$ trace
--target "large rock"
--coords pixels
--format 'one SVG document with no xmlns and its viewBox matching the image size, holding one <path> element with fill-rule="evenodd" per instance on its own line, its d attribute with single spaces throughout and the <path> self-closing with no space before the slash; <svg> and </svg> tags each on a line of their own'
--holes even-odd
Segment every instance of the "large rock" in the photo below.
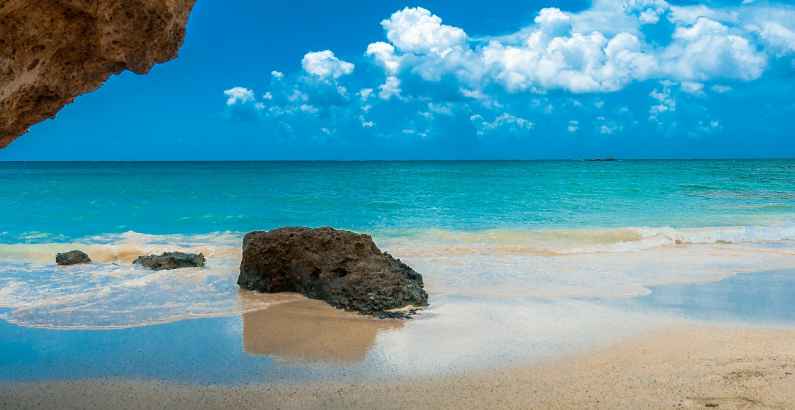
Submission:
<svg viewBox="0 0 795 410">
<path fill-rule="evenodd" d="M 133 261 L 133 264 L 137 264 L 153 270 L 169 270 L 192 267 L 204 267 L 206 260 L 203 254 L 194 254 L 178 252 L 167 252 L 159 255 L 140 256 Z"/>
<path fill-rule="evenodd" d="M 68 252 L 60 253 L 56 253 L 56 261 L 57 265 L 68 266 L 68 265 L 87 264 L 92 262 L 87 254 L 79 250 L 73 250 Z"/>
<path fill-rule="evenodd" d="M 264 232 L 253 232 L 246 235 L 243 244 L 243 255 L 238 283 L 242 288 L 264 292 L 299 292 L 311 298 L 321 299 L 336 307 L 381 317 L 405 317 L 412 313 L 411 307 L 427 306 L 428 296 L 424 289 L 422 276 L 397 259 L 379 250 L 370 236 L 326 228 L 315 229 L 303 228 L 285 228 Z"/>
<path fill-rule="evenodd" d="M 0 148 L 4 147 L 34 124 L 54 115 L 77 96 L 95 90 L 112 74 L 127 70 L 142 74 L 147 72 L 153 65 L 173 59 L 183 41 L 187 19 L 195 0 L 0 0 Z"/>
</svg>

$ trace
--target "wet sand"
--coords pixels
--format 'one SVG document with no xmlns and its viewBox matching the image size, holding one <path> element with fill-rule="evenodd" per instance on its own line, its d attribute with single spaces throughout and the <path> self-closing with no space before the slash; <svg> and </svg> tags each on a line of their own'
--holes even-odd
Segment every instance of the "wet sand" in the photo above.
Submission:
<svg viewBox="0 0 795 410">
<path fill-rule="evenodd" d="M 282 360 L 307 362 L 352 363 L 363 361 L 374 343 L 379 332 L 401 329 L 404 322 L 399 320 L 380 320 L 357 314 L 331 308 L 322 301 L 314 300 L 302 300 L 275 306 L 268 309 L 243 314 L 243 348 L 249 354 L 270 356 Z"/>
<path fill-rule="evenodd" d="M 624 340 L 608 347 L 536 365 L 430 378 L 418 378 L 392 383 L 339 384 L 334 382 L 299 384 L 252 384 L 238 387 L 196 386 L 149 382 L 93 380 L 0 385 L 0 409 L 147 409 L 260 408 L 265 409 L 346 408 L 362 409 L 445 408 L 643 409 L 702 408 L 738 409 L 795 408 L 795 330 L 706 326 L 676 326 Z"/>
</svg>

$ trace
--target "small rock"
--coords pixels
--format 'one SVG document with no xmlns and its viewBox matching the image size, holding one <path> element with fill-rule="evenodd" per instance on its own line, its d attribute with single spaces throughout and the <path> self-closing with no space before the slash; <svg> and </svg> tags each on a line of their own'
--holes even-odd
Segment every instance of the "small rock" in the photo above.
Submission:
<svg viewBox="0 0 795 410">
<path fill-rule="evenodd" d="M 92 262 L 87 254 L 79 250 L 74 250 L 63 253 L 58 253 L 56 256 L 56 261 L 57 265 L 67 266 L 70 265 L 83 264 L 87 264 Z"/>
<path fill-rule="evenodd" d="M 167 252 L 159 255 L 140 256 L 133 261 L 133 264 L 137 264 L 153 270 L 169 270 L 192 267 L 204 267 L 206 260 L 203 254 L 192 254 L 180 252 Z"/>
</svg>

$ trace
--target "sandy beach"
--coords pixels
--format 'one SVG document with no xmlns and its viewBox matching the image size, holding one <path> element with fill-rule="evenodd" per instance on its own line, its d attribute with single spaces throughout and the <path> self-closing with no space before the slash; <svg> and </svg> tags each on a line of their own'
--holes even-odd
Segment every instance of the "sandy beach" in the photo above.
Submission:
<svg viewBox="0 0 795 410">
<path fill-rule="evenodd" d="M 256 384 L 234 387 L 198 386 L 116 380 L 91 380 L 3 385 L 0 389 L 0 407 L 7 409 L 102 409 L 109 408 L 132 409 L 175 408 L 181 409 L 224 408 L 300 409 L 313 408 L 367 409 L 450 408 L 642 409 L 687 408 L 763 409 L 795 409 L 795 330 L 707 326 L 676 326 L 622 341 L 609 347 L 540 364 L 435 378 L 421 378 L 389 383 L 338 384 L 333 382 L 305 384 Z"/>
</svg>

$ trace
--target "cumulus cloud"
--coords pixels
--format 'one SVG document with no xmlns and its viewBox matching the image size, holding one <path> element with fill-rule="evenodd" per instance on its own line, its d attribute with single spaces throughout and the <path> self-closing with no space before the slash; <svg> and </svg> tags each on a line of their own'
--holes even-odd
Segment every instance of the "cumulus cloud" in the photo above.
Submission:
<svg viewBox="0 0 795 410">
<path fill-rule="evenodd" d="M 795 31 L 791 30 L 778 22 L 766 22 L 759 30 L 759 35 L 767 46 L 778 56 L 782 56 L 795 53 Z"/>
<path fill-rule="evenodd" d="M 335 56 L 333 52 L 329 50 L 315 52 L 309 52 L 303 57 L 302 64 L 303 69 L 308 73 L 322 79 L 337 79 L 343 76 L 353 73 L 355 67 L 352 63 L 341 60 Z"/>
<path fill-rule="evenodd" d="M 723 132 L 731 129 L 732 122 L 712 119 L 730 103 L 743 100 L 726 95 L 740 96 L 762 77 L 783 69 L 790 75 L 794 66 L 789 64 L 795 49 L 795 8 L 783 8 L 768 4 L 740 6 L 673 5 L 664 0 L 593 0 L 589 9 L 573 12 L 551 7 L 539 10 L 527 26 L 507 35 L 470 37 L 464 28 L 452 26 L 429 10 L 417 6 L 398 10 L 382 21 L 383 39 L 363 45 L 359 55 L 336 56 L 331 50 L 308 52 L 302 60 L 303 75 L 273 71 L 269 89 L 258 92 L 241 86 L 224 91 L 228 106 L 251 113 L 259 120 L 271 121 L 286 133 L 332 136 L 363 135 L 378 139 L 393 136 L 420 138 L 471 138 L 478 141 L 497 141 L 501 135 L 530 139 L 558 135 L 576 135 L 578 141 L 590 136 L 610 135 L 617 138 L 658 133 L 689 135 L 684 129 Z M 352 62 L 369 64 L 368 69 L 357 70 Z"/>
<path fill-rule="evenodd" d="M 243 87 L 238 86 L 225 90 L 223 94 L 227 96 L 226 105 L 229 106 L 233 106 L 239 104 L 244 104 L 256 101 L 255 100 L 255 95 L 253 90 Z"/>
<path fill-rule="evenodd" d="M 533 25 L 513 35 L 495 38 L 480 46 L 470 40 L 463 29 L 443 24 L 442 19 L 424 8 L 408 8 L 398 11 L 382 23 L 388 41 L 369 44 L 366 53 L 391 77 L 407 72 L 415 74 L 428 81 L 439 81 L 443 78 L 455 78 L 469 91 L 492 83 L 501 85 L 510 92 L 541 92 L 552 89 L 561 89 L 576 93 L 615 92 L 634 82 L 656 79 L 696 82 L 723 80 L 749 81 L 760 77 L 767 66 L 767 56 L 755 47 L 750 38 L 750 32 L 742 27 L 731 28 L 716 19 L 727 19 L 725 12 L 670 6 L 665 0 L 623 0 L 617 8 L 614 3 L 597 2 L 602 19 L 610 20 L 605 15 L 616 14 L 616 20 L 629 16 L 637 17 L 636 26 L 613 34 L 596 30 L 582 30 L 599 24 L 579 24 L 580 15 L 567 13 L 557 8 L 546 8 L 539 11 Z M 669 15 L 676 25 L 665 48 L 649 43 L 640 34 L 640 26 L 657 24 Z M 795 33 L 780 25 L 768 25 L 757 30 L 772 48 L 783 50 L 794 44 Z"/>
<path fill-rule="evenodd" d="M 572 19 L 570 15 L 557 8 L 543 8 L 534 20 L 534 21 L 544 34 L 555 36 L 566 35 L 571 31 L 572 25 Z"/>
<path fill-rule="evenodd" d="M 624 11 L 628 14 L 637 16 L 641 24 L 657 24 L 660 20 L 670 9 L 670 5 L 664 0 L 624 0 L 623 5 Z"/>
<path fill-rule="evenodd" d="M 390 76 L 386 78 L 385 83 L 379 86 L 379 96 L 381 99 L 388 100 L 394 97 L 399 97 L 401 93 L 401 83 L 399 79 L 395 76 Z"/>
<path fill-rule="evenodd" d="M 387 73 L 392 74 L 397 73 L 400 67 L 401 58 L 395 54 L 395 47 L 389 43 L 381 42 L 377 42 L 368 45 L 366 54 L 373 57 L 384 69 Z"/>
<path fill-rule="evenodd" d="M 388 40 L 403 52 L 422 54 L 434 54 L 444 57 L 458 47 L 465 46 L 467 39 L 466 33 L 460 28 L 442 24 L 442 19 L 426 9 L 419 7 L 409 7 L 392 14 L 390 18 L 382 21 L 381 25 L 385 29 Z"/>
<path fill-rule="evenodd" d="M 673 78 L 685 80 L 706 81 L 721 79 L 753 80 L 760 77 L 767 64 L 767 57 L 755 49 L 748 39 L 731 33 L 728 27 L 716 21 L 703 17 L 697 19 L 696 23 L 691 26 L 677 28 L 673 36 L 675 41 L 662 55 L 663 65 L 663 71 L 669 73 Z"/>
</svg>

